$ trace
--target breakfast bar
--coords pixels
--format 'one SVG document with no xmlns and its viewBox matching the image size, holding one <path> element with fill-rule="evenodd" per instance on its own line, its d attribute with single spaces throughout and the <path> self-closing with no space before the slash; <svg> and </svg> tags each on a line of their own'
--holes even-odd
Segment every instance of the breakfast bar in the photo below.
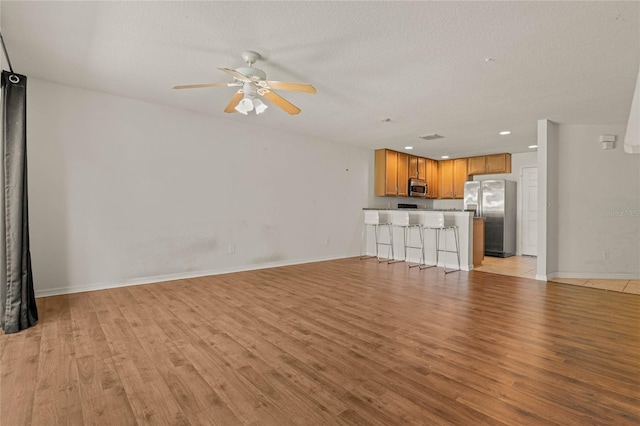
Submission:
<svg viewBox="0 0 640 426">
<path fill-rule="evenodd" d="M 465 211 L 454 211 L 448 210 L 442 211 L 429 209 L 377 208 L 365 208 L 362 210 L 377 210 L 381 216 L 388 216 L 391 222 L 395 215 L 404 215 L 408 212 L 411 220 L 417 222 L 423 222 L 427 215 L 436 215 L 441 212 L 444 216 L 445 225 L 454 225 L 458 227 L 460 259 L 460 269 L 466 271 L 473 270 L 473 212 Z M 411 263 L 420 263 L 421 254 L 419 249 L 412 248 L 406 250 L 406 260 L 405 255 L 403 228 L 392 227 L 394 259 L 399 261 L 404 260 Z M 436 256 L 435 234 L 431 231 L 425 229 L 424 234 L 425 264 L 435 264 Z M 365 237 L 366 255 L 375 255 L 376 251 L 374 230 L 367 227 Z M 438 267 L 444 267 L 445 255 L 448 268 L 457 262 L 456 253 L 441 253 L 438 263 Z M 440 246 L 444 245 L 446 237 L 446 244 L 449 249 L 455 248 L 454 233 L 443 233 Z M 410 235 L 411 240 L 407 239 L 406 245 L 412 247 L 420 246 L 419 233 L 415 232 Z M 386 238 L 388 243 L 388 235 L 384 232 L 379 232 L 379 241 Z M 386 257 L 386 251 L 380 255 Z"/>
</svg>

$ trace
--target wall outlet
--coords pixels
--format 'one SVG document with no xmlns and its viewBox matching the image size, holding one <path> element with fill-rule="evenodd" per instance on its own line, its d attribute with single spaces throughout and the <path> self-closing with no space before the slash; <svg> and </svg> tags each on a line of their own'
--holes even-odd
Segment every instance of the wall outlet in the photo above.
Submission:
<svg viewBox="0 0 640 426">
<path fill-rule="evenodd" d="M 234 244 L 228 246 L 228 253 L 231 254 L 235 254 L 235 252 L 236 248 Z"/>
<path fill-rule="evenodd" d="M 602 254 L 602 259 L 605 260 L 609 260 L 609 252 L 607 251 L 603 251 Z"/>
</svg>

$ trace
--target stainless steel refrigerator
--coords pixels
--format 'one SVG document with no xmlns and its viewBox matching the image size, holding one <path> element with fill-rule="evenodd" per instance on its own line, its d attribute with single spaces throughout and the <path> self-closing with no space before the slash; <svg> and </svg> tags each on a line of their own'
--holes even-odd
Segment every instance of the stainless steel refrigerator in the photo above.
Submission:
<svg viewBox="0 0 640 426">
<path fill-rule="evenodd" d="M 508 257 L 515 255 L 516 249 L 516 216 L 517 212 L 516 203 L 516 182 L 504 180 L 487 180 L 483 181 L 469 181 L 464 184 L 464 209 L 476 211 L 475 216 L 485 218 L 485 256 Z"/>
</svg>

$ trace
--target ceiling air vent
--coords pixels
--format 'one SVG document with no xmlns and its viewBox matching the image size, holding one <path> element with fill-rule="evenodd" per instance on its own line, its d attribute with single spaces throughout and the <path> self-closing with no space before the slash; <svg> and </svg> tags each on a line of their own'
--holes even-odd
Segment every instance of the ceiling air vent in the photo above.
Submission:
<svg viewBox="0 0 640 426">
<path fill-rule="evenodd" d="M 445 137 L 436 133 L 431 133 L 433 134 L 430 134 L 419 136 L 420 139 L 429 140 L 439 139 Z"/>
</svg>

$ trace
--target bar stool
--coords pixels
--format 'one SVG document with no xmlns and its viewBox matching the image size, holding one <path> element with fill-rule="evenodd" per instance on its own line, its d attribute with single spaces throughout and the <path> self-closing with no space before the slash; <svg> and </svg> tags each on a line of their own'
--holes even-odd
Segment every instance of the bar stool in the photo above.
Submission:
<svg viewBox="0 0 640 426">
<path fill-rule="evenodd" d="M 376 210 L 364 210 L 364 224 L 362 230 L 360 259 L 364 259 L 376 257 L 379 262 L 385 261 L 390 261 L 394 259 L 393 244 L 392 225 L 388 213 L 380 213 Z M 375 243 L 375 256 L 368 256 L 363 253 L 363 246 L 365 243 L 366 232 L 369 227 L 374 227 Z M 379 237 L 379 229 L 382 227 L 387 227 L 388 231 L 388 243 L 380 242 Z M 387 259 L 380 259 L 379 252 L 379 245 L 389 246 L 388 255 Z M 366 247 L 364 251 L 366 252 Z"/>
<path fill-rule="evenodd" d="M 403 240 L 404 256 L 402 260 L 397 260 L 389 261 L 389 263 L 401 262 L 402 261 L 407 261 L 407 249 L 419 249 L 421 253 L 420 260 L 418 263 L 412 264 L 408 261 L 409 268 L 420 266 L 422 263 L 424 250 L 422 226 L 419 220 L 419 217 L 412 215 L 405 211 L 398 211 L 393 213 L 392 220 L 392 226 L 395 228 L 402 228 L 403 232 Z M 420 237 L 420 246 L 412 246 L 412 230 L 417 230 Z M 407 245 L 407 238 L 409 243 Z"/>
<path fill-rule="evenodd" d="M 444 270 L 445 274 L 453 272 L 460 271 L 460 263 L 459 240 L 458 227 L 455 225 L 445 225 L 444 214 L 440 212 L 433 212 L 425 215 L 423 226 L 423 232 L 432 230 L 435 234 L 435 253 L 436 259 L 435 264 L 431 265 L 426 264 L 426 256 L 423 248 L 423 257 L 424 261 L 420 268 L 421 269 L 426 269 L 432 267 L 438 266 L 439 262 L 439 254 L 444 252 Z M 447 270 L 447 253 L 457 253 L 458 268 Z M 447 250 L 447 231 L 452 231 L 453 233 L 455 244 L 455 251 Z M 440 238 L 444 230 L 444 249 L 440 250 L 440 240 Z"/>
</svg>

